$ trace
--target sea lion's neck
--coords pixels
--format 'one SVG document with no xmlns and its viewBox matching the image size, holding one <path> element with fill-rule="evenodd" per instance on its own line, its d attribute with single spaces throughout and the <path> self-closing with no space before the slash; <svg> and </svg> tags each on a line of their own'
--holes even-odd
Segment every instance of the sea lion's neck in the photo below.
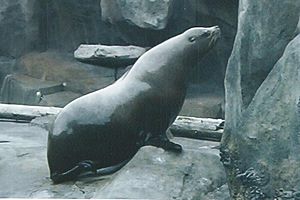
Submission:
<svg viewBox="0 0 300 200">
<path fill-rule="evenodd" d="M 142 56 L 135 64 L 127 76 L 131 79 L 134 78 L 142 80 L 147 82 L 151 84 L 158 81 L 156 80 L 165 80 L 164 83 L 168 82 L 167 83 L 171 85 L 186 85 L 187 80 L 189 72 L 194 63 L 196 59 L 189 55 L 188 49 L 183 46 L 180 40 L 182 39 L 179 35 L 166 41 L 151 49 Z"/>
</svg>

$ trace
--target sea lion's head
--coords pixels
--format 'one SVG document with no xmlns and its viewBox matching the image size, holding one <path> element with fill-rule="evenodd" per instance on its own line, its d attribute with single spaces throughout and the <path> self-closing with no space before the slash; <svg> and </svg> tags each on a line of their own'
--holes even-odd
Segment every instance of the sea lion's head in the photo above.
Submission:
<svg viewBox="0 0 300 200">
<path fill-rule="evenodd" d="M 220 29 L 217 25 L 212 27 L 207 28 L 201 27 L 197 27 L 191 28 L 187 30 L 182 34 L 181 35 L 182 40 L 183 38 L 185 44 L 185 48 L 189 50 L 190 51 L 197 53 L 198 56 L 204 55 L 208 50 L 214 46 L 216 42 L 220 37 L 221 34 Z"/>
</svg>

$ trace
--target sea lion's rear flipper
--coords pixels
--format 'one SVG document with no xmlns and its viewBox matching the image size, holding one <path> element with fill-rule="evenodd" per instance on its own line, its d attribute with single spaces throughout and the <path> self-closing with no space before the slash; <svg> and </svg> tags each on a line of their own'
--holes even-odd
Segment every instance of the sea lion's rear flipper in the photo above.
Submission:
<svg viewBox="0 0 300 200">
<path fill-rule="evenodd" d="M 63 173 L 52 173 L 50 177 L 55 184 L 76 179 L 78 176 L 84 172 L 94 172 L 95 175 L 97 172 L 96 166 L 93 161 L 87 160 L 79 163 L 74 167 L 71 169 Z"/>
<path fill-rule="evenodd" d="M 118 164 L 104 168 L 102 168 L 97 170 L 97 175 L 108 175 L 114 173 L 119 170 L 129 162 L 131 158 L 126 160 Z"/>
<path fill-rule="evenodd" d="M 150 138 L 149 140 L 145 142 L 145 145 L 149 145 L 157 147 L 162 148 L 167 151 L 171 151 L 177 153 L 181 153 L 182 151 L 182 146 L 173 142 L 171 142 L 165 135 L 161 135 L 153 138 Z"/>
</svg>

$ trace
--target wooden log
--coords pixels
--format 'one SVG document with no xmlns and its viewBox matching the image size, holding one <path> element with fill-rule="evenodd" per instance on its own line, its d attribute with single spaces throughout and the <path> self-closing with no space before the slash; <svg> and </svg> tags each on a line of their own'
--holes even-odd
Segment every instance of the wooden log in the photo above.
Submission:
<svg viewBox="0 0 300 200">
<path fill-rule="evenodd" d="M 55 115 L 59 113 L 61 109 L 62 108 L 53 107 L 33 106 L 25 105 L 5 104 L 0 104 L 0 118 L 2 119 L 21 120 L 30 121 L 35 118 L 38 117 L 49 115 Z"/>
<path fill-rule="evenodd" d="M 224 120 L 220 119 L 200 118 L 184 116 L 178 116 L 175 121 L 170 127 L 169 129 L 175 137 L 184 137 L 196 139 L 215 141 L 220 141 L 222 136 Z M 0 104 L 0 119 L 15 120 L 17 121 L 28 122 L 37 117 L 45 116 L 50 115 L 56 115 L 60 112 L 62 108 L 55 107 L 33 106 L 26 105 L 4 104 Z"/>
<path fill-rule="evenodd" d="M 220 141 L 222 136 L 223 130 L 224 120 L 220 119 L 201 118 L 182 116 L 178 116 L 174 123 L 171 125 L 169 129 L 174 136 L 177 137 L 184 137 L 196 139 L 215 141 Z"/>
</svg>

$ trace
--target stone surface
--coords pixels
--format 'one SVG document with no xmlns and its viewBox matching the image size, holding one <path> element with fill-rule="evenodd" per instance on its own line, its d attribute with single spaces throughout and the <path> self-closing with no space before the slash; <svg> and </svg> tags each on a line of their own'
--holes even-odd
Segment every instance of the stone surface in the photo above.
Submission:
<svg viewBox="0 0 300 200">
<path fill-rule="evenodd" d="M 23 75 L 12 74 L 6 76 L 2 87 L 0 92 L 1 100 L 2 103 L 23 104 L 32 105 L 36 105 L 40 102 L 40 98 L 37 94 L 39 91 L 42 95 L 61 91 L 63 90 L 61 83 L 50 81 L 46 81 L 38 79 Z"/>
<path fill-rule="evenodd" d="M 45 52 L 41 53 L 34 53 L 28 54 L 22 57 L 17 64 L 17 69 L 18 73 L 26 74 L 35 78 L 40 79 L 53 81 L 57 82 L 66 83 L 65 90 L 70 91 L 81 94 L 85 94 L 96 90 L 104 87 L 114 82 L 115 70 L 103 67 L 86 64 L 79 62 L 73 58 L 72 54 L 68 54 L 56 52 Z"/>
<path fill-rule="evenodd" d="M 39 11 L 39 1 L 35 0 L 2 0 L 0 7 L 0 33 L 1 31 L 0 40 L 0 55 L 4 56 L 8 56 L 17 57 L 24 53 L 36 48 L 39 44 L 38 42 L 39 32 L 39 28 L 38 19 L 36 16 Z"/>
<path fill-rule="evenodd" d="M 146 0 L 142 1 L 132 0 L 101 0 L 102 15 L 102 19 L 106 21 L 112 22 L 119 21 L 125 21 L 129 23 L 137 26 L 141 28 L 151 29 L 158 30 L 163 29 L 167 26 L 168 20 L 172 14 L 173 0 Z"/>
<path fill-rule="evenodd" d="M 223 169 L 219 162 L 218 151 L 211 149 L 218 143 L 199 141 L 195 141 L 176 137 L 175 141 L 183 145 L 184 152 L 179 155 L 167 152 L 161 149 L 153 147 L 143 147 L 127 165 L 123 168 L 121 172 L 116 175 L 110 184 L 97 191 L 95 197 L 100 198 L 117 199 L 121 198 L 130 199 L 141 199 L 145 198 L 150 199 L 201 199 L 205 197 L 207 193 L 211 192 L 224 185 L 226 181 Z M 225 197 L 227 190 L 224 194 Z"/>
<path fill-rule="evenodd" d="M 242 113 L 248 106 L 259 87 L 282 54 L 289 41 L 293 38 L 299 18 L 300 6 L 300 1 L 288 0 L 283 2 L 279 0 L 273 1 L 267 0 L 263 1 L 255 0 L 241 0 L 239 10 L 239 23 L 233 51 L 229 60 L 225 79 L 226 99 L 226 116 L 227 130 L 234 129 Z"/>
<path fill-rule="evenodd" d="M 226 73 L 225 84 L 226 95 L 225 116 L 226 122 L 222 142 L 221 154 L 223 163 L 226 168 L 232 199 L 275 199 L 275 196 L 284 199 L 284 194 L 291 194 L 299 190 L 299 173 L 295 167 L 298 163 L 297 152 L 298 144 L 299 122 L 297 118 L 296 107 L 299 97 L 299 39 L 295 39 L 286 47 L 296 34 L 296 28 L 299 20 L 300 2 L 291 0 L 284 1 L 264 1 L 240 0 L 239 7 L 239 23 L 233 51 L 229 60 Z"/>
<path fill-rule="evenodd" d="M 96 45 L 89 45 L 83 44 L 78 47 L 78 49 L 74 52 L 74 56 L 78 61 L 94 64 L 99 64 L 103 66 L 114 67 L 122 67 L 134 64 L 134 63 L 142 54 L 146 52 L 146 49 L 141 47 L 131 45 L 129 46 L 118 46 Z"/>
<path fill-rule="evenodd" d="M 0 182 L 0 197 L 20 198 L 100 198 L 107 197 L 130 198 L 138 197 L 150 199 L 154 197 L 161 199 L 166 199 L 163 197 L 177 197 L 181 199 L 209 199 L 212 197 L 222 200 L 227 199 L 229 194 L 225 184 L 225 175 L 222 166 L 219 161 L 218 151 L 215 147 L 219 143 L 179 138 L 175 138 L 175 141 L 181 143 L 184 148 L 184 152 L 179 155 L 173 154 L 154 147 L 143 147 L 130 162 L 118 172 L 110 176 L 90 177 L 82 178 L 77 181 L 54 185 L 51 182 L 47 165 L 46 156 L 46 149 L 47 133 L 44 129 L 28 124 L 20 124 L 8 122 L 0 122 L 1 127 L 0 136 L 0 145 L 4 148 L 0 148 L 0 180 L 6 180 Z M 40 125 L 44 122 L 38 122 Z M 42 119 L 46 121 L 50 119 Z"/>
</svg>

